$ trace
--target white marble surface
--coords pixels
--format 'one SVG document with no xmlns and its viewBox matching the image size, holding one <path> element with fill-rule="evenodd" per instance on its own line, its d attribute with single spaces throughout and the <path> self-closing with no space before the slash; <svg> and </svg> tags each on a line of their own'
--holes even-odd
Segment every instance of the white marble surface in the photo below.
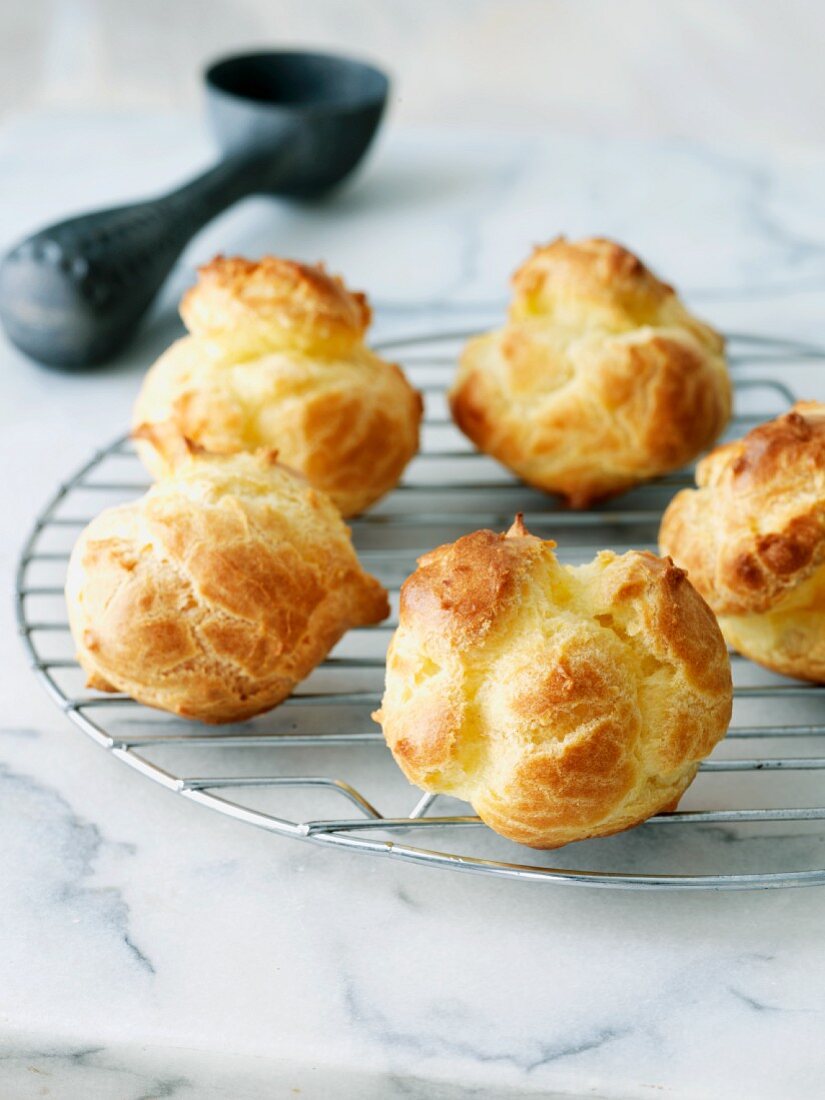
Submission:
<svg viewBox="0 0 825 1100">
<path fill-rule="evenodd" d="M 825 71 L 821 63 L 825 8 L 809 0 L 611 0 L 374 0 L 143 0 L 138 4 L 114 0 L 31 0 L 0 5 L 0 112 L 43 105 L 82 108 L 194 109 L 199 102 L 201 68 L 220 54 L 272 45 L 322 48 L 374 58 L 397 78 L 392 109 L 401 123 L 439 126 L 500 125 L 606 136 L 681 136 L 724 144 L 745 138 L 763 146 L 786 142 L 825 145 Z"/>
<path fill-rule="evenodd" d="M 687 144 L 624 144 L 567 137 L 396 133 L 388 135 L 357 185 L 322 209 L 295 211 L 256 199 L 224 217 L 194 245 L 140 342 L 109 371 L 63 377 L 27 363 L 5 344 L 0 349 L 0 426 L 3 599 L 0 612 L 0 1091 L 3 1098 L 315 1097 L 357 1098 L 507 1096 L 805 1098 L 823 1095 L 825 1002 L 824 890 L 679 895 L 562 889 L 473 878 L 314 848 L 255 831 L 178 799 L 117 763 L 70 726 L 35 684 L 13 630 L 9 593 L 15 556 L 35 510 L 65 473 L 124 425 L 142 368 L 177 329 L 168 307 L 191 277 L 192 264 L 217 249 L 322 257 L 372 294 L 380 334 L 487 317 L 504 306 L 506 276 L 531 243 L 560 231 L 610 233 L 634 245 L 713 321 L 727 328 L 821 339 L 825 336 L 825 155 L 787 154 L 769 160 L 743 150 L 716 153 Z M 57 214 L 163 187 L 209 155 L 197 124 L 184 117 L 51 116 L 14 121 L 0 135 L 0 240 L 4 243 Z M 809 396 L 825 396 L 824 379 L 816 368 L 804 374 Z"/>
</svg>

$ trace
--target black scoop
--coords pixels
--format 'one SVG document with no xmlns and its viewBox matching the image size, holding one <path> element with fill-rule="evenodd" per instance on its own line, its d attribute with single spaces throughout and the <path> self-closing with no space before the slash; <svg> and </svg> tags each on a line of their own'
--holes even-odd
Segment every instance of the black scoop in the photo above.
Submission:
<svg viewBox="0 0 825 1100">
<path fill-rule="evenodd" d="M 300 198 L 318 196 L 342 181 L 362 159 L 380 122 L 389 90 L 388 78 L 375 67 L 342 57 L 316 53 L 278 51 L 233 56 L 212 64 L 205 73 L 209 117 L 224 156 L 214 167 L 182 187 L 159 198 L 82 215 L 41 230 L 13 248 L 0 265 L 0 318 L 11 341 L 31 358 L 60 368 L 82 368 L 101 362 L 120 350 L 129 340 L 174 263 L 194 233 L 230 205 L 253 192 Z"/>
</svg>

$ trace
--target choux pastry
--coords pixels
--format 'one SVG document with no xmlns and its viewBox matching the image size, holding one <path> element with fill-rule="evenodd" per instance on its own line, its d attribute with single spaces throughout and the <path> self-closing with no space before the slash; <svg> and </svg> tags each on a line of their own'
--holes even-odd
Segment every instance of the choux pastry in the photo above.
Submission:
<svg viewBox="0 0 825 1100">
<path fill-rule="evenodd" d="M 697 488 L 678 492 L 664 514 L 659 535 L 662 551 L 671 554 L 716 613 L 727 642 L 741 654 L 778 673 L 816 682 L 825 682 L 825 404 L 800 402 L 788 413 L 751 430 L 744 438 L 713 450 L 696 468 Z"/>
<path fill-rule="evenodd" d="M 200 269 L 198 283 L 183 298 L 180 311 L 189 334 L 172 345 L 148 372 L 134 409 L 133 428 L 169 424 L 176 434 L 214 453 L 276 449 L 281 462 L 302 473 L 312 485 L 326 492 L 345 517 L 362 511 L 394 487 L 418 447 L 422 400 L 398 367 L 368 350 L 363 340 L 371 317 L 365 295 L 350 292 L 341 280 L 323 269 L 269 256 L 257 261 L 219 257 Z M 174 464 L 177 448 L 161 449 L 144 438 L 138 450 L 153 476 L 164 476 Z"/>
<path fill-rule="evenodd" d="M 457 426 L 483 451 L 493 456 L 528 483 L 561 496 L 573 507 L 581 507 L 682 466 L 714 442 L 731 416 L 731 389 L 721 336 L 690 313 L 674 292 L 622 246 L 602 238 L 572 242 L 560 238 L 536 250 L 514 276 L 515 296 L 504 328 L 472 339 L 463 352 L 449 402 Z"/>
<path fill-rule="evenodd" d="M 331 501 L 265 452 L 221 456 L 195 455 L 179 462 L 175 474 L 154 485 L 140 500 L 102 512 L 82 532 L 71 555 L 66 588 L 70 625 L 80 661 L 93 689 L 124 692 L 140 702 L 214 724 L 244 719 L 275 706 L 319 663 L 348 628 L 378 622 L 389 614 L 386 591 L 360 567 L 345 526 Z"/>
<path fill-rule="evenodd" d="M 536 848 L 554 848 L 575 840 L 617 833 L 675 805 L 696 774 L 700 762 L 725 734 L 731 715 L 732 685 L 727 651 L 714 616 L 678 567 L 647 552 L 599 553 L 591 563 L 576 568 L 559 564 L 551 543 L 529 535 L 519 518 L 505 536 L 481 530 L 426 554 L 402 587 L 399 623 L 389 648 L 384 699 L 376 718 L 401 769 L 418 787 L 469 801 L 483 821 L 505 837 Z"/>
</svg>

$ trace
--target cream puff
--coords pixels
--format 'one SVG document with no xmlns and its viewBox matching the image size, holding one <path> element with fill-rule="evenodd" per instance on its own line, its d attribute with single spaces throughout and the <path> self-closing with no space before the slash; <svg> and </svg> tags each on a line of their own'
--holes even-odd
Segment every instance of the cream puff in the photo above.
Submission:
<svg viewBox="0 0 825 1100">
<path fill-rule="evenodd" d="M 165 449 L 150 440 L 170 440 L 173 433 L 214 453 L 274 449 L 282 462 L 304 475 L 312 485 L 327 493 L 345 517 L 360 512 L 393 488 L 418 448 L 422 401 L 399 367 L 380 358 L 364 342 L 371 315 L 365 295 L 349 291 L 342 280 L 317 267 L 268 256 L 258 261 L 219 257 L 200 269 L 198 282 L 183 298 L 180 311 L 189 334 L 172 345 L 147 373 L 134 410 L 133 426 L 142 437 L 138 451 L 154 477 L 162 476 L 173 467 L 179 447 Z M 163 429 L 146 434 L 146 426 Z"/>
<path fill-rule="evenodd" d="M 515 296 L 504 328 L 472 339 L 464 350 L 449 401 L 456 424 L 482 451 L 492 455 L 529 484 L 564 497 L 572 507 L 582 507 L 684 465 L 717 439 L 731 413 L 731 388 L 721 336 L 690 313 L 673 291 L 621 245 L 600 238 L 572 242 L 559 238 L 536 251 L 514 275 Z"/>
<path fill-rule="evenodd" d="M 246 719 L 279 704 L 324 657 L 348 628 L 376 623 L 388 615 L 387 593 L 359 564 L 344 523 L 330 500 L 265 452 L 221 456 L 192 455 L 136 502 L 103 511 L 80 535 L 70 559 L 66 589 L 70 623 L 79 661 L 94 689 L 126 693 L 142 703 L 212 724 Z"/>
<path fill-rule="evenodd" d="M 775 672 L 816 682 L 825 682 L 825 405 L 802 401 L 786 414 L 751 430 L 744 438 L 713 450 L 696 468 L 696 489 L 686 489 L 675 495 L 662 520 L 659 539 L 662 550 L 688 571 L 689 577 L 716 613 L 726 640 L 738 652 Z"/>
<path fill-rule="evenodd" d="M 480 818 L 501 835 L 535 848 L 553 848 L 581 839 L 617 833 L 675 806 L 705 758 L 726 732 L 732 708 L 731 672 L 726 648 L 714 616 L 679 568 L 647 552 L 599 553 L 591 563 L 574 568 L 558 563 L 551 543 L 529 535 L 519 519 L 505 536 L 481 530 L 426 554 L 402 587 L 399 622 L 388 652 L 385 695 L 376 715 L 392 753 L 408 779 L 427 791 L 451 795 L 471 803 Z"/>
</svg>

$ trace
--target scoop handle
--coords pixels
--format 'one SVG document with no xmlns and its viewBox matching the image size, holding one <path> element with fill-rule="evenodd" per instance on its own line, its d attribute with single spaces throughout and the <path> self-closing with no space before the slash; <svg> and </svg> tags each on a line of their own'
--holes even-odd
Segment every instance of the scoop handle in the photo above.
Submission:
<svg viewBox="0 0 825 1100">
<path fill-rule="evenodd" d="M 112 356 L 126 345 L 186 244 L 196 232 L 219 213 L 246 195 L 274 188 L 289 157 L 285 146 L 263 154 L 241 153 L 229 156 L 184 186 L 155 199 L 84 214 L 45 228 L 13 247 L 0 266 L 0 319 L 10 340 L 29 357 L 52 366 L 67 369 L 89 367 Z"/>
</svg>

